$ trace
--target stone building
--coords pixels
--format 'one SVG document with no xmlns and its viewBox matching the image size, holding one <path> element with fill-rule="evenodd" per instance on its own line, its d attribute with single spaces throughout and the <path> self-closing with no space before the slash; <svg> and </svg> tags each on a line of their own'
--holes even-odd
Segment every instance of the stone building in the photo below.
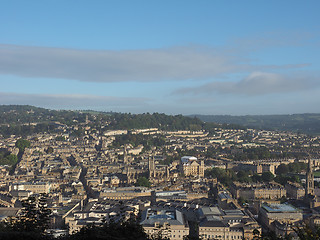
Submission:
<svg viewBox="0 0 320 240">
<path fill-rule="evenodd" d="M 274 232 L 278 235 L 284 236 L 294 232 L 292 226 L 296 225 L 298 222 L 303 220 L 303 216 L 302 212 L 291 205 L 287 204 L 262 204 L 262 205 L 259 211 L 259 219 L 262 226 Z"/>
<path fill-rule="evenodd" d="M 234 182 L 231 186 L 230 191 L 232 193 L 233 197 L 237 199 L 237 198 L 241 197 L 245 199 L 279 199 L 284 196 L 286 196 L 286 190 L 282 185 L 275 182 L 267 183 L 269 184 L 261 183 L 253 183 L 247 184 L 238 182 Z"/>
<path fill-rule="evenodd" d="M 313 168 L 311 159 L 309 159 L 308 162 L 308 168 L 306 174 L 306 181 L 305 194 L 306 198 L 310 195 L 314 195 L 314 179 Z"/>
<path fill-rule="evenodd" d="M 189 176 L 193 176 L 204 177 L 204 162 L 203 160 L 199 161 L 198 160 L 196 157 L 189 156 L 185 156 L 181 158 L 181 170 L 184 176 L 188 177 Z"/>
<path fill-rule="evenodd" d="M 145 210 L 142 214 L 142 220 L 140 223 L 143 227 L 145 231 L 150 237 L 155 236 L 159 233 L 161 233 L 162 237 L 166 237 L 172 240 L 182 240 L 189 235 L 189 227 L 187 222 L 184 216 L 180 211 L 173 209 L 172 210 L 159 208 L 150 208 Z"/>
<path fill-rule="evenodd" d="M 158 183 L 163 182 L 169 180 L 170 176 L 169 169 L 167 165 L 156 165 L 155 163 L 155 159 L 154 155 L 151 157 L 149 157 L 148 162 L 149 180 L 149 181 Z"/>
<path fill-rule="evenodd" d="M 257 230 L 261 233 L 261 229 L 258 223 L 252 218 L 245 214 L 246 213 L 239 209 L 223 209 L 217 206 L 215 207 L 203 207 L 198 210 L 199 218 L 200 216 L 199 231 L 199 237 L 202 239 L 249 239 L 253 239 L 253 231 Z"/>
<path fill-rule="evenodd" d="M 303 198 L 305 194 L 305 189 L 298 183 L 288 181 L 285 186 L 285 188 L 287 192 L 287 196 L 288 198 L 297 199 L 303 199 Z"/>
<path fill-rule="evenodd" d="M 49 193 L 50 191 L 50 183 L 44 182 L 37 182 L 33 183 L 29 182 L 25 182 L 21 183 L 16 183 L 10 186 L 10 190 L 23 191 L 29 191 L 33 193 L 39 194 L 40 193 Z"/>
</svg>

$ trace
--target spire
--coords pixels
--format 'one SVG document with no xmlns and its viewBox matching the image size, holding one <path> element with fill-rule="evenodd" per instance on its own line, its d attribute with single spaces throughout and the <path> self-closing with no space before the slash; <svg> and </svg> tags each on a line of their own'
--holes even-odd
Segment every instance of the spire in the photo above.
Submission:
<svg viewBox="0 0 320 240">
<path fill-rule="evenodd" d="M 125 143 L 124 148 L 124 163 L 127 163 L 128 161 L 127 150 L 127 146 Z"/>
<path fill-rule="evenodd" d="M 309 154 L 308 161 L 308 166 L 306 175 L 306 179 L 305 196 L 307 197 L 309 195 L 314 195 L 314 179 L 313 168 L 312 161 L 310 156 Z"/>
<path fill-rule="evenodd" d="M 149 167 L 148 165 L 149 169 L 149 178 L 154 178 L 155 170 L 154 156 L 154 152 L 151 157 L 149 155 Z"/>
</svg>

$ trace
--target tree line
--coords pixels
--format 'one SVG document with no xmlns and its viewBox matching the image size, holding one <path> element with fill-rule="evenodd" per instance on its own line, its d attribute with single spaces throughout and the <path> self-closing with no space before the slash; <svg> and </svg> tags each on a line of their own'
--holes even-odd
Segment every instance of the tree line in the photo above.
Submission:
<svg viewBox="0 0 320 240">
<path fill-rule="evenodd" d="M 148 113 L 138 114 L 124 113 L 106 112 L 84 111 L 51 110 L 25 105 L 0 105 L 0 133 L 4 136 L 16 135 L 25 137 L 36 133 L 51 132 L 57 132 L 62 124 L 69 127 L 81 124 L 87 124 L 91 127 L 100 130 L 103 126 L 103 130 L 111 130 L 120 129 L 127 130 L 147 128 L 157 128 L 161 130 L 175 131 L 180 130 L 187 130 L 194 131 L 205 130 L 212 134 L 215 132 L 215 128 L 232 129 L 245 129 L 244 127 L 234 124 L 219 124 L 208 122 L 204 122 L 196 117 L 189 117 L 181 115 L 167 115 L 163 113 Z"/>
<path fill-rule="evenodd" d="M 8 149 L 1 148 L 0 151 L 0 165 L 7 165 L 11 166 L 17 163 L 18 159 L 18 157 L 7 150 Z"/>
</svg>

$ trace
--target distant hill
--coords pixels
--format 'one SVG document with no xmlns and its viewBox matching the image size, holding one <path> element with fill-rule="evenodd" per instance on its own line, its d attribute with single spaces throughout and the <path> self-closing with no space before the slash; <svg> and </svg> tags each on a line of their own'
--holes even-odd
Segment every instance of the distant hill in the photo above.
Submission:
<svg viewBox="0 0 320 240">
<path fill-rule="evenodd" d="M 274 130 L 287 131 L 298 132 L 313 135 L 320 135 L 320 114 L 293 114 L 291 115 L 250 115 L 242 116 L 220 115 L 192 115 L 192 117 L 196 117 L 205 122 L 213 122 L 223 124 L 236 124 L 244 126 L 249 128 L 253 128 L 269 130 Z"/>
<path fill-rule="evenodd" d="M 282 115 L 263 115 L 241 116 L 219 115 L 197 115 L 187 116 L 177 115 L 173 116 L 160 113 L 148 114 L 150 113 L 138 114 L 107 112 L 103 112 L 87 110 L 78 111 L 64 110 L 52 110 L 25 105 L 0 105 L 0 134 L 7 136 L 12 134 L 24 136 L 39 132 L 53 132 L 57 130 L 61 124 L 69 126 L 82 125 L 88 121 L 90 126 L 96 128 L 102 124 L 104 125 L 104 129 L 121 129 L 156 128 L 164 130 L 196 130 L 205 129 L 211 132 L 216 127 L 240 129 L 246 128 L 252 128 L 268 130 L 275 130 L 299 132 L 314 135 L 320 135 L 320 114 L 304 114 Z M 36 125 L 31 123 L 37 123 Z"/>
<path fill-rule="evenodd" d="M 0 105 L 0 134 L 4 136 L 16 135 L 25 136 L 41 132 L 58 132 L 62 124 L 69 127 L 74 126 L 79 126 L 88 125 L 99 130 L 99 127 L 103 126 L 104 130 L 113 129 L 125 129 L 127 130 L 143 128 L 158 128 L 162 130 L 202 130 L 204 123 L 197 118 L 193 118 L 180 115 L 171 116 L 160 113 L 155 113 L 151 114 L 147 113 L 141 114 L 119 113 L 109 112 L 100 112 L 88 110 L 79 111 L 63 110 L 52 110 L 25 105 Z"/>
</svg>

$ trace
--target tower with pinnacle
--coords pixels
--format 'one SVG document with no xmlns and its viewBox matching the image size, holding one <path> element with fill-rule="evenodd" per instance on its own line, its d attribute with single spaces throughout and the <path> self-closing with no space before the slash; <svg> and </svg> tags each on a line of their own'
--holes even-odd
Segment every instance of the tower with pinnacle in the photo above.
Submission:
<svg viewBox="0 0 320 240">
<path fill-rule="evenodd" d="M 310 195 L 314 195 L 314 178 L 312 162 L 310 157 L 309 156 L 308 162 L 308 166 L 306 174 L 306 182 L 305 193 L 305 197 L 308 197 Z"/>
<path fill-rule="evenodd" d="M 154 155 L 150 156 L 152 157 L 149 156 L 148 166 L 149 174 L 149 179 L 151 179 L 155 177 L 154 174 L 155 176 L 155 166 Z"/>
</svg>

